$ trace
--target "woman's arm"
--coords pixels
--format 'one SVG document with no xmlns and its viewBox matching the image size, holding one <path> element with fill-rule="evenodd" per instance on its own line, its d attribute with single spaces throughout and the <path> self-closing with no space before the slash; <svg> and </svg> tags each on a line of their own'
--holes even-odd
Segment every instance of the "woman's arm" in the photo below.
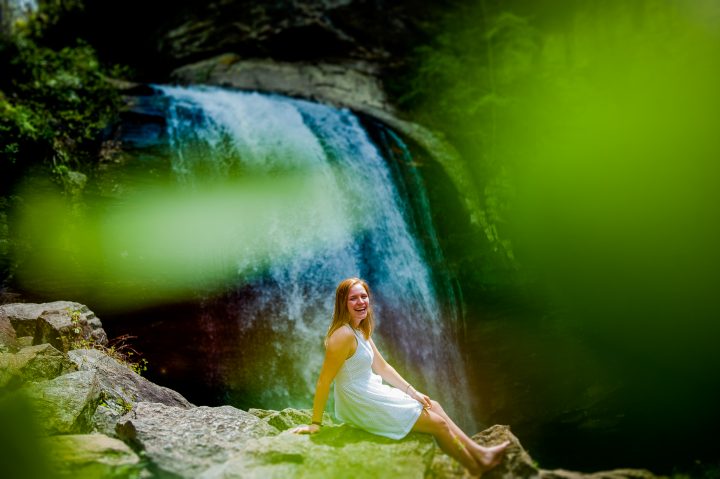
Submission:
<svg viewBox="0 0 720 479">
<path fill-rule="evenodd" d="M 329 393 L 330 387 L 337 373 L 349 355 L 355 340 L 354 334 L 346 328 L 340 328 L 334 332 L 328 340 L 325 357 L 316 386 L 316 390 L 314 398 L 312 422 L 322 422 L 323 414 Z M 306 433 L 316 433 L 320 426 L 314 425 L 309 426 L 303 426 L 293 429 L 293 432 Z"/>
<path fill-rule="evenodd" d="M 384 359 L 371 338 L 370 341 L 374 354 L 372 368 L 376 374 L 380 375 L 386 382 L 399 389 L 418 401 L 425 407 L 431 407 L 430 398 L 424 394 L 418 392 Z"/>
</svg>

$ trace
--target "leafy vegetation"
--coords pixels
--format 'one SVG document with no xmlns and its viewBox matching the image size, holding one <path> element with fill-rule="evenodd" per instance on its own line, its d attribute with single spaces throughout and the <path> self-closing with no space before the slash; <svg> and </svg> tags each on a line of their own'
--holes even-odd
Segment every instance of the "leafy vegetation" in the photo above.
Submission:
<svg viewBox="0 0 720 479">
<path fill-rule="evenodd" d="M 38 166 L 52 172 L 61 182 L 71 170 L 82 170 L 95 161 L 102 131 L 115 119 L 120 103 L 119 95 L 106 78 L 107 73 L 101 66 L 92 47 L 81 40 L 73 39 L 65 44 L 54 38 L 51 47 L 45 36 L 63 13 L 80 7 L 80 2 L 55 0 L 43 3 L 39 11 L 18 22 L 0 38 L 0 97 L 0 194 L 7 195 L 10 187 L 28 169 Z"/>
<path fill-rule="evenodd" d="M 478 238 L 461 231 L 443 233 L 444 241 L 452 243 L 443 249 L 458 252 L 457 258 L 448 260 L 469 290 L 480 291 L 520 285 L 525 279 L 517 261 L 506 222 L 516 189 L 511 171 L 511 155 L 504 140 L 509 114 L 519 107 L 518 92 L 532 73 L 533 62 L 540 45 L 539 33 L 527 18 L 497 4 L 481 1 L 459 3 L 445 13 L 438 23 L 429 28 L 434 29 L 433 41 L 416 49 L 408 73 L 391 80 L 387 85 L 397 102 L 415 121 L 428 126 L 446 137 L 459 151 L 476 187 L 482 209 L 472 213 L 481 220 L 486 237 Z"/>
<path fill-rule="evenodd" d="M 128 341 L 135 337 L 127 335 L 120 336 L 109 341 L 108 345 L 101 344 L 92 338 L 88 338 L 84 333 L 83 324 L 81 320 L 81 311 L 77 310 L 70 311 L 72 327 L 72 335 L 70 345 L 71 349 L 96 349 L 101 351 L 126 366 L 137 374 L 142 375 L 147 369 L 148 361 L 141 357 L 140 353 L 131 346 Z"/>
</svg>

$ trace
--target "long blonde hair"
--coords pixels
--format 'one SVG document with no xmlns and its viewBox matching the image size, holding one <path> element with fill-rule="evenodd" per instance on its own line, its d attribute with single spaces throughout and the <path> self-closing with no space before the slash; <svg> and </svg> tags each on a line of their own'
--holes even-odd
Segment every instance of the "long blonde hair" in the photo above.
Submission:
<svg viewBox="0 0 720 479">
<path fill-rule="evenodd" d="M 327 332 L 325 339 L 325 344 L 327 347 L 327 342 L 332 333 L 341 327 L 345 324 L 349 324 L 351 317 L 347 305 L 350 289 L 360 283 L 368 294 L 368 306 L 366 318 L 361 321 L 359 328 L 363 333 L 364 337 L 369 340 L 374 328 L 374 316 L 372 306 L 372 297 L 370 289 L 367 283 L 359 278 L 353 277 L 344 280 L 340 282 L 336 289 L 334 310 L 332 318 L 332 322 Z"/>
</svg>

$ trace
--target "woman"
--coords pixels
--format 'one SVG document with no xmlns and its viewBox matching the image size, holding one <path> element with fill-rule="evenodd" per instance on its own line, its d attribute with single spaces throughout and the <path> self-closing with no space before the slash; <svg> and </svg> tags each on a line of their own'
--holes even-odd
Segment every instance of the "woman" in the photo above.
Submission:
<svg viewBox="0 0 720 479">
<path fill-rule="evenodd" d="M 374 326 L 369 287 L 366 282 L 358 278 L 348 278 L 337 286 L 333 318 L 325 339 L 326 355 L 317 384 L 313 408 L 312 424 L 295 428 L 291 432 L 311 435 L 319 431 L 331 384 L 335 379 L 335 414 L 338 419 L 372 433 L 395 439 L 401 439 L 412 431 L 432 434 L 441 448 L 468 469 L 471 474 L 478 475 L 499 463 L 509 442 L 493 447 L 484 447 L 474 442 L 449 418 L 439 403 L 416 390 L 406 381 L 382 357 L 371 338 Z M 383 379 L 394 387 L 382 384 Z"/>
</svg>

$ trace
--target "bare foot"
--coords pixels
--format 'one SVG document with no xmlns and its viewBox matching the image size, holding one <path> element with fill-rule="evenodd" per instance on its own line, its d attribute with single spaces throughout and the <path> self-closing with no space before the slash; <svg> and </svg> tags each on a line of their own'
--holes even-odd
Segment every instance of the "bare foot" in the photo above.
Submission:
<svg viewBox="0 0 720 479">
<path fill-rule="evenodd" d="M 472 454 L 477 461 L 482 467 L 484 472 L 485 471 L 489 470 L 498 465 L 502 461 L 506 448 L 510 445 L 510 441 L 506 441 L 503 443 L 495 446 L 487 447 L 478 445 L 478 448 L 472 448 Z"/>
</svg>

